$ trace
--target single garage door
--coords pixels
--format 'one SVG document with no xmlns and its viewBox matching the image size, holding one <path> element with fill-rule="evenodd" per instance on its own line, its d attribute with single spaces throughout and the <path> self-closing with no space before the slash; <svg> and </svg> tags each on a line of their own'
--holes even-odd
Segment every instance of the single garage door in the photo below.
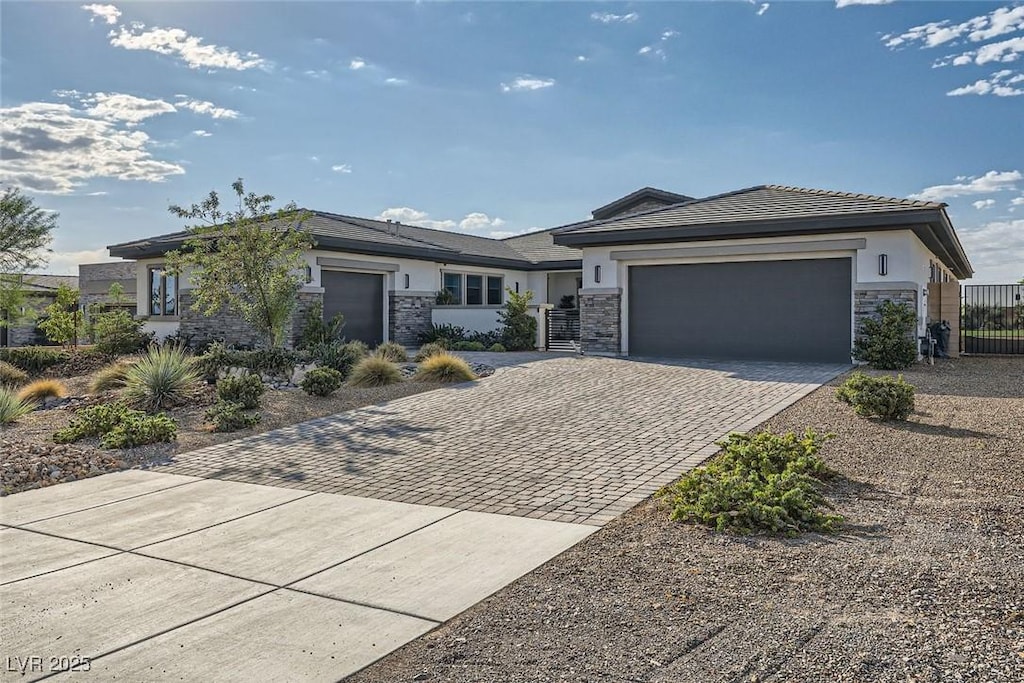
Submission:
<svg viewBox="0 0 1024 683">
<path fill-rule="evenodd" d="M 849 363 L 851 351 L 851 258 L 674 265 L 638 266 L 629 267 L 628 324 L 628 345 L 630 356 L 679 357 Z"/>
<path fill-rule="evenodd" d="M 324 270 L 321 274 L 321 282 L 324 289 L 324 319 L 328 320 L 336 314 L 341 313 L 344 317 L 343 335 L 349 340 L 359 340 L 373 346 L 383 341 L 384 276 L 376 274 Z"/>
</svg>

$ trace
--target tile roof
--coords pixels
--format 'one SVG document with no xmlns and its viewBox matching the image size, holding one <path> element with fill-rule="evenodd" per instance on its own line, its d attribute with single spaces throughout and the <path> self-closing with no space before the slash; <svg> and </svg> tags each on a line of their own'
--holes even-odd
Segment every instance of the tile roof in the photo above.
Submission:
<svg viewBox="0 0 1024 683">
<path fill-rule="evenodd" d="M 56 291 L 61 283 L 74 289 L 78 288 L 78 276 L 62 275 L 34 274 L 29 273 L 27 274 L 16 274 L 15 277 L 19 275 L 24 278 L 23 285 L 24 290 L 28 292 L 43 293 L 57 292 Z"/>
<path fill-rule="evenodd" d="M 561 261 L 582 260 L 582 252 L 578 249 L 561 245 L 553 244 L 553 232 L 556 228 L 543 230 L 505 238 L 503 242 L 532 262 Z"/>
</svg>

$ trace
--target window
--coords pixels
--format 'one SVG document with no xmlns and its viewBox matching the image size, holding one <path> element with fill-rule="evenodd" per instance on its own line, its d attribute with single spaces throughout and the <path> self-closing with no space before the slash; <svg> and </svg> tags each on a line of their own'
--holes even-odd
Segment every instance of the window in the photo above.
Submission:
<svg viewBox="0 0 1024 683">
<path fill-rule="evenodd" d="M 479 275 L 465 275 L 466 289 L 466 305 L 483 305 L 483 276 Z"/>
<path fill-rule="evenodd" d="M 164 271 L 158 267 L 149 269 L 149 287 L 150 295 L 149 316 L 174 316 L 178 315 L 177 304 L 178 292 L 177 277 Z"/>
<path fill-rule="evenodd" d="M 443 289 L 448 291 L 452 296 L 452 303 L 458 305 L 462 304 L 462 275 L 458 273 L 443 273 Z"/>
<path fill-rule="evenodd" d="M 501 305 L 503 297 L 503 277 L 488 276 L 487 281 L 487 305 Z"/>
</svg>

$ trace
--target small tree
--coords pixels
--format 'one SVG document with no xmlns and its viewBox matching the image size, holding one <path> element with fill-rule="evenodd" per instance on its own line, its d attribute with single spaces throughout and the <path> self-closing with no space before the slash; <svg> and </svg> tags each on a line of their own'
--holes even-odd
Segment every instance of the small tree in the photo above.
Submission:
<svg viewBox="0 0 1024 683">
<path fill-rule="evenodd" d="M 520 295 L 510 288 L 506 288 L 507 298 L 504 308 L 498 312 L 499 320 L 504 326 L 501 332 L 502 342 L 508 351 L 521 351 L 532 350 L 536 348 L 537 334 L 537 320 L 527 311 L 533 296 L 533 292 L 528 290 Z"/>
<path fill-rule="evenodd" d="M 152 340 L 152 336 L 143 333 L 144 321 L 135 319 L 128 311 L 120 307 L 126 300 L 123 286 L 116 282 L 110 285 L 107 296 L 110 302 L 116 306 L 111 310 L 104 310 L 103 304 L 97 303 L 91 305 L 89 311 L 89 330 L 98 351 L 110 356 L 132 353 L 145 348 Z"/>
<path fill-rule="evenodd" d="M 237 211 L 223 211 L 218 193 L 212 190 L 205 200 L 186 209 L 175 205 L 168 209 L 176 216 L 202 224 L 188 226 L 189 237 L 181 248 L 168 254 L 168 269 L 176 274 L 188 273 L 194 298 L 191 308 L 211 317 L 225 308 L 238 314 L 272 347 L 283 346 L 291 316 L 297 304 L 298 292 L 305 280 L 302 252 L 312 246 L 312 240 L 302 226 L 306 216 L 291 203 L 276 211 L 271 208 L 274 196 L 246 193 L 240 179 L 231 185 L 238 201 Z"/>
<path fill-rule="evenodd" d="M 64 346 L 70 346 L 77 343 L 81 325 L 81 317 L 77 308 L 79 297 L 79 291 L 60 283 L 55 301 L 46 307 L 43 312 L 44 318 L 38 326 L 45 334 L 48 340 L 52 343 Z"/>
<path fill-rule="evenodd" d="M 860 334 L 855 342 L 854 355 L 857 359 L 866 361 L 876 368 L 890 370 L 906 369 L 917 360 L 917 346 L 915 332 L 917 321 L 916 313 L 911 306 L 887 300 L 877 306 L 877 317 L 866 318 L 862 324 Z"/>
<path fill-rule="evenodd" d="M 45 252 L 52 239 L 51 231 L 56 227 L 58 214 L 37 207 L 32 199 L 26 196 L 17 188 L 8 188 L 0 197 L 0 273 L 13 273 L 38 267 L 45 262 Z"/>
<path fill-rule="evenodd" d="M 15 325 L 35 318 L 35 312 L 28 304 L 28 296 L 25 287 L 25 276 L 18 274 L 0 274 L 0 328 L 10 325 Z"/>
</svg>

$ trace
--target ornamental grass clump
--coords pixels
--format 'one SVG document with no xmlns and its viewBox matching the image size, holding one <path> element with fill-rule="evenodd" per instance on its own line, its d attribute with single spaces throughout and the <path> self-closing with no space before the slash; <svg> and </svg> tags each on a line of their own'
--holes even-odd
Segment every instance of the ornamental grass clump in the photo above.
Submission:
<svg viewBox="0 0 1024 683">
<path fill-rule="evenodd" d="M 470 367 L 463 359 L 446 352 L 432 356 L 421 363 L 414 378 L 420 381 L 448 383 L 462 382 L 476 380 L 477 376 Z"/>
<path fill-rule="evenodd" d="M 381 357 L 371 356 L 360 361 L 353 369 L 347 381 L 351 386 L 362 387 L 377 387 L 389 385 L 401 382 L 403 378 L 401 371 L 396 364 Z"/>
<path fill-rule="evenodd" d="M 405 348 L 401 345 L 394 342 L 384 342 L 376 347 L 374 351 L 374 356 L 387 360 L 394 363 L 403 363 L 408 362 L 408 355 Z"/>
<path fill-rule="evenodd" d="M 768 533 L 791 535 L 811 531 L 831 533 L 837 531 L 843 521 L 841 516 L 821 511 L 831 507 L 821 492 L 822 482 L 830 473 L 818 453 L 826 438 L 809 429 L 801 436 L 791 432 L 780 435 L 766 430 L 753 435 L 732 434 L 719 444 L 724 450 L 706 465 L 693 470 L 677 482 L 664 488 L 659 495 L 671 510 L 671 519 L 702 524 L 718 530 L 743 534 Z"/>
<path fill-rule="evenodd" d="M 28 374 L 19 368 L 5 361 L 0 361 L 0 386 L 17 387 L 21 386 L 27 383 L 29 379 Z"/>
<path fill-rule="evenodd" d="M 193 366 L 193 360 L 182 348 L 175 346 L 151 347 L 151 349 L 126 374 L 124 395 L 133 403 L 144 410 L 154 412 L 185 402 L 201 378 Z"/>
<path fill-rule="evenodd" d="M 863 417 L 878 417 L 884 420 L 906 420 L 913 411 L 915 404 L 915 387 L 905 381 L 901 375 L 896 377 L 888 376 L 873 377 L 860 372 L 855 372 L 836 390 L 837 399 L 853 407 L 856 414 Z"/>
<path fill-rule="evenodd" d="M 21 399 L 14 391 L 6 387 L 0 386 L 0 425 L 6 425 L 16 421 L 34 409 L 34 403 Z"/>
<path fill-rule="evenodd" d="M 116 362 L 108 365 L 97 371 L 92 380 L 89 387 L 90 393 L 100 393 L 120 389 L 124 387 L 126 382 L 128 371 L 132 367 L 132 363 L 126 362 Z"/>
<path fill-rule="evenodd" d="M 447 352 L 445 345 L 437 342 L 431 342 L 425 344 L 420 348 L 415 357 L 415 361 L 418 363 L 422 362 L 431 357 L 436 355 L 443 354 Z"/>
<path fill-rule="evenodd" d="M 64 384 L 57 380 L 53 379 L 40 379 L 32 382 L 19 390 L 18 396 L 21 400 L 31 402 L 42 402 L 49 398 L 61 398 L 67 396 L 67 390 Z"/>
</svg>

